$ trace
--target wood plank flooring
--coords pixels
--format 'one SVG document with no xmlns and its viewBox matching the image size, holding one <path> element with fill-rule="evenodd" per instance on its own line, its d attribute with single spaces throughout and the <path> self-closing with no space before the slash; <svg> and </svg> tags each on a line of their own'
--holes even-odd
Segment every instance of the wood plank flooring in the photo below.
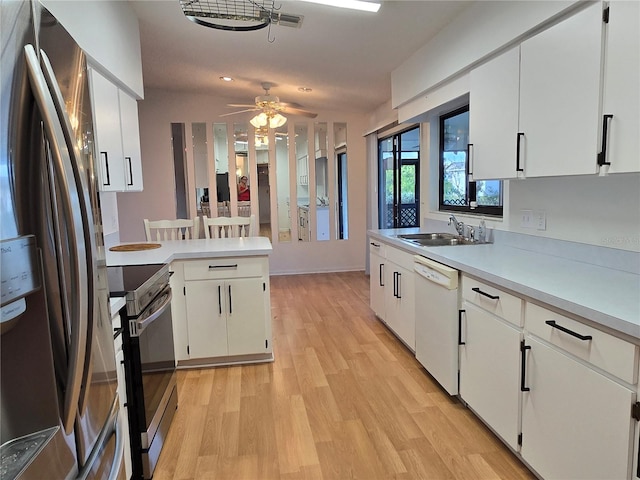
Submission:
<svg viewBox="0 0 640 480">
<path fill-rule="evenodd" d="M 438 386 L 403 345 L 376 318 L 369 308 L 368 277 L 362 272 L 338 273 L 271 277 L 271 293 L 275 363 L 187 370 L 178 372 L 179 406 L 157 466 L 154 479 L 364 479 L 526 479 L 535 478 L 503 444 L 467 409 Z"/>
</svg>

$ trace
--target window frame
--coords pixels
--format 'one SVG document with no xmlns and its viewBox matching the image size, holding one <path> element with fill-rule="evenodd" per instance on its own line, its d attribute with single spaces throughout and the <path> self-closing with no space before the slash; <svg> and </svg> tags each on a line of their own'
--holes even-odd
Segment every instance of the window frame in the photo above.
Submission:
<svg viewBox="0 0 640 480">
<path fill-rule="evenodd" d="M 466 205 L 463 206 L 451 205 L 443 203 L 444 197 L 444 140 L 445 133 L 444 124 L 446 120 L 469 111 L 471 106 L 468 104 L 438 116 L 439 123 L 438 166 L 438 210 L 444 212 L 460 212 L 472 215 L 483 215 L 497 217 L 503 217 L 504 205 L 504 185 L 500 179 L 500 192 L 501 206 L 480 205 L 471 208 L 470 203 L 476 199 L 476 181 L 469 179 L 469 147 L 469 143 L 467 144 L 465 164 L 465 174 L 466 184 L 465 195 Z"/>
</svg>

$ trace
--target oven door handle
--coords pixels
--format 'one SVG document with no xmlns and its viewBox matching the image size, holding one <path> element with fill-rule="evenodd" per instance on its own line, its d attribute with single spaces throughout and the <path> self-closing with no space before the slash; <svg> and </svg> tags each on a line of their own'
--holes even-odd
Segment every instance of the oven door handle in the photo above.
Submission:
<svg viewBox="0 0 640 480">
<path fill-rule="evenodd" d="M 171 289 L 166 289 L 168 290 L 166 299 L 161 306 L 156 309 L 151 315 L 142 320 L 136 322 L 138 337 L 142 332 L 142 331 L 148 327 L 152 323 L 166 311 L 170 306 L 172 298 L 172 293 Z"/>
</svg>

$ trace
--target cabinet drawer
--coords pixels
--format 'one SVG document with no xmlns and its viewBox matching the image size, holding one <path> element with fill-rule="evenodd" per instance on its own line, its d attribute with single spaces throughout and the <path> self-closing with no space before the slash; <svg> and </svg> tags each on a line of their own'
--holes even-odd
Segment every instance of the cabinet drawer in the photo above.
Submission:
<svg viewBox="0 0 640 480">
<path fill-rule="evenodd" d="M 630 343 L 584 324 L 537 305 L 527 302 L 525 309 L 525 325 L 527 330 L 542 339 L 547 341 L 609 373 L 631 384 L 635 384 L 637 380 L 637 363 L 638 347 Z M 554 322 L 552 325 L 546 322 Z"/>
<path fill-rule="evenodd" d="M 404 251 L 390 246 L 386 246 L 386 259 L 395 264 L 413 273 L 413 267 L 414 261 L 413 254 Z"/>
<path fill-rule="evenodd" d="M 464 275 L 462 277 L 462 295 L 463 299 L 477 305 L 517 326 L 521 327 L 523 324 L 522 312 L 523 300 L 498 288 Z"/>
<path fill-rule="evenodd" d="M 383 258 L 385 258 L 386 252 L 386 245 L 383 243 L 375 239 L 374 239 L 369 238 L 369 249 L 370 253 L 374 253 L 382 257 Z"/>
<path fill-rule="evenodd" d="M 184 265 L 184 281 L 195 280 L 224 279 L 236 278 L 257 277 L 263 276 L 263 260 L 256 258 L 245 258 L 230 257 L 226 258 L 218 258 L 193 262 L 186 262 Z"/>
</svg>

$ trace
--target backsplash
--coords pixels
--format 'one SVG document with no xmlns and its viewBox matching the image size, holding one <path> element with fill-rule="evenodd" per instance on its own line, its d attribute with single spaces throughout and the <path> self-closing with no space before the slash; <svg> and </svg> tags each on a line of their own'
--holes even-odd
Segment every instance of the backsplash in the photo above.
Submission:
<svg viewBox="0 0 640 480">
<path fill-rule="evenodd" d="M 488 240 L 493 243 L 505 245 L 512 247 L 559 257 L 576 261 L 618 270 L 640 275 L 640 253 L 631 251 L 556 239 L 488 228 L 487 232 Z M 435 220 L 426 218 L 422 230 L 437 232 L 453 232 L 452 227 L 445 221 Z"/>
</svg>

